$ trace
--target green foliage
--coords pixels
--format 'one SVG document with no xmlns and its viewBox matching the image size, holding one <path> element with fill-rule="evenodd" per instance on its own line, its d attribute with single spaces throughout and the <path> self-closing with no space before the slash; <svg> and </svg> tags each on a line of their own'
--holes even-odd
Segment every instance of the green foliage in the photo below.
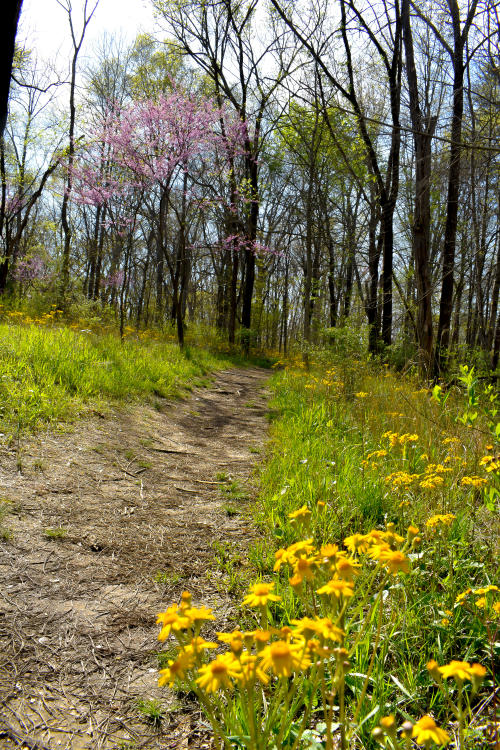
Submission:
<svg viewBox="0 0 500 750">
<path fill-rule="evenodd" d="M 62 539 L 66 537 L 67 533 L 67 529 L 62 527 L 56 528 L 48 528 L 44 529 L 44 536 L 49 539 L 56 540 Z"/>
<path fill-rule="evenodd" d="M 137 701 L 137 709 L 146 721 L 156 727 L 160 726 L 165 714 L 164 710 L 160 702 L 154 699 L 148 700 L 143 700 L 141 699 Z"/>
</svg>

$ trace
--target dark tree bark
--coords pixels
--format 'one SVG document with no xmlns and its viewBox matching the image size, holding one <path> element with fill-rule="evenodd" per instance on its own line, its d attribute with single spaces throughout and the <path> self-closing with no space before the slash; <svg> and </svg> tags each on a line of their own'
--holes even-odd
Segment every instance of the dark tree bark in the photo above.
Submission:
<svg viewBox="0 0 500 750">
<path fill-rule="evenodd" d="M 415 206 L 412 227 L 412 240 L 417 290 L 417 336 L 422 358 L 421 364 L 423 372 L 428 374 L 431 365 L 433 350 L 432 291 L 429 266 L 430 220 L 431 141 L 438 120 L 429 113 L 424 117 L 421 110 L 410 20 L 410 0 L 402 0 L 401 12 L 403 29 L 403 38 L 406 55 L 406 67 L 415 154 Z"/>
<path fill-rule="evenodd" d="M 446 218 L 443 243 L 443 253 L 439 318 L 435 351 L 435 374 L 445 367 L 450 339 L 450 333 L 453 304 L 454 273 L 461 166 L 462 132 L 464 101 L 464 74 L 469 61 L 463 60 L 469 33 L 477 10 L 478 0 L 471 0 L 465 21 L 462 28 L 460 13 L 460 6 L 458 0 L 446 0 L 450 16 L 453 36 L 453 45 L 448 44 L 441 32 L 428 17 L 423 14 L 418 4 L 410 0 L 413 10 L 431 29 L 450 58 L 453 72 L 453 81 L 450 155 L 449 159 Z"/>
<path fill-rule="evenodd" d="M 8 102 L 14 55 L 15 49 L 15 42 L 18 23 L 21 11 L 22 0 L 4 0 L 2 7 L 2 17 L 0 25 L 0 138 L 3 137 L 3 133 L 6 125 L 8 110 Z"/>
</svg>

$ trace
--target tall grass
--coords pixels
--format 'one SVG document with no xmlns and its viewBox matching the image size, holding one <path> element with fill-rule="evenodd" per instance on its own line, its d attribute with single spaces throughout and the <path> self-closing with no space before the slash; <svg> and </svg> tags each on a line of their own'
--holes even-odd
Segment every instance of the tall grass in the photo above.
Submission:
<svg viewBox="0 0 500 750">
<path fill-rule="evenodd" d="M 500 528 L 497 508 L 487 507 L 485 490 L 499 484 L 499 472 L 486 473 L 481 457 L 498 453 L 498 445 L 485 420 L 465 420 L 465 394 L 456 388 L 443 407 L 416 379 L 396 376 L 380 365 L 344 358 L 336 361 L 324 355 L 308 372 L 296 361 L 274 376 L 271 437 L 267 457 L 260 474 L 260 500 L 255 513 L 265 539 L 250 556 L 259 559 L 258 569 L 264 577 L 271 575 L 273 560 L 268 548 L 284 548 L 308 536 L 316 544 L 341 543 L 346 536 L 394 524 L 403 536 L 410 523 L 420 529 L 423 550 L 412 553 L 412 571 L 387 589 L 384 619 L 363 713 L 377 717 L 391 712 L 403 719 L 432 710 L 444 721 L 450 720 L 444 701 L 425 667 L 430 658 L 441 663 L 455 659 L 489 664 L 494 681 L 500 650 L 495 638 L 495 610 L 479 607 L 456 604 L 461 592 L 498 582 Z M 301 597 L 292 596 L 286 573 L 277 589 L 283 600 L 276 608 L 276 616 L 283 624 L 303 615 Z M 367 675 L 374 648 L 374 627 L 369 627 L 358 644 L 354 672 Z M 305 506 L 311 514 L 307 529 L 289 516 Z M 451 523 L 428 523 L 435 514 L 452 514 Z M 369 723 L 362 730 L 360 747 L 370 746 Z M 352 701 L 360 680 L 349 677 Z"/>
<path fill-rule="evenodd" d="M 64 327 L 47 328 L 34 324 L 20 325 L 0 322 L 0 358 L 2 369 L 0 384 L 0 431 L 8 438 L 20 431 L 38 428 L 41 424 L 76 417 L 90 400 L 129 400 L 152 397 L 174 397 L 195 385 L 205 382 L 210 371 L 232 365 L 229 356 L 213 354 L 203 349 L 188 349 L 182 353 L 174 343 L 166 343 L 156 340 L 127 340 L 122 343 L 116 335 L 74 330 Z"/>
</svg>

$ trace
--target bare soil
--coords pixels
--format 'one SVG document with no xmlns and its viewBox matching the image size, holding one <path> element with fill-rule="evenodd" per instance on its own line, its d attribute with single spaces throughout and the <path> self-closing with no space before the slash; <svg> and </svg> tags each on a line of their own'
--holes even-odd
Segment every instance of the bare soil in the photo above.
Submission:
<svg viewBox="0 0 500 750">
<path fill-rule="evenodd" d="M 0 496 L 9 500 L 10 513 L 2 525 L 12 531 L 12 538 L 0 542 L 0 748 L 24 747 L 39 750 L 131 748 L 211 748 L 210 736 L 197 707 L 190 698 L 157 686 L 158 650 L 156 614 L 178 599 L 183 590 L 192 591 L 194 603 L 214 607 L 217 631 L 233 626 L 236 605 L 227 592 L 231 582 L 213 557 L 228 558 L 245 582 L 245 550 L 254 532 L 244 512 L 252 493 L 252 472 L 266 435 L 266 372 L 258 369 L 237 369 L 219 372 L 210 388 L 195 390 L 188 400 L 154 406 L 136 405 L 76 423 L 67 432 L 40 435 L 24 442 L 21 454 L 3 449 L 0 453 Z M 164 714 L 160 727 L 154 727 L 140 711 L 138 701 L 159 700 Z M 220 484 L 229 488 L 225 497 Z"/>
</svg>

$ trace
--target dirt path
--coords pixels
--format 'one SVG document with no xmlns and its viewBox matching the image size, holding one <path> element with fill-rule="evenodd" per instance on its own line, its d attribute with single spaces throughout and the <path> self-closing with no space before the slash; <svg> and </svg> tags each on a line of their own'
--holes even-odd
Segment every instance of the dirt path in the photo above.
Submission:
<svg viewBox="0 0 500 750">
<path fill-rule="evenodd" d="M 210 747 L 195 705 L 157 686 L 158 648 L 155 615 L 188 589 L 193 593 L 193 601 L 215 607 L 218 630 L 230 626 L 233 606 L 226 592 L 230 581 L 214 563 L 214 548 L 223 559 L 233 549 L 246 546 L 252 530 L 241 511 L 251 490 L 250 476 L 266 435 L 266 371 L 250 369 L 221 371 L 209 389 L 196 391 L 187 401 L 164 404 L 161 411 L 142 406 L 76 424 L 70 433 L 44 436 L 24 446 L 21 474 L 16 467 L 16 456 L 6 452 L 0 455 L 0 496 L 10 501 L 13 512 L 2 523 L 14 532 L 11 540 L 0 543 L 0 748 L 26 747 L 39 750 L 97 748 L 167 748 Z M 148 725 L 138 708 L 138 700 L 159 699 L 167 712 L 160 733 Z M 226 501 L 219 486 L 224 480 L 229 489 Z"/>
</svg>

